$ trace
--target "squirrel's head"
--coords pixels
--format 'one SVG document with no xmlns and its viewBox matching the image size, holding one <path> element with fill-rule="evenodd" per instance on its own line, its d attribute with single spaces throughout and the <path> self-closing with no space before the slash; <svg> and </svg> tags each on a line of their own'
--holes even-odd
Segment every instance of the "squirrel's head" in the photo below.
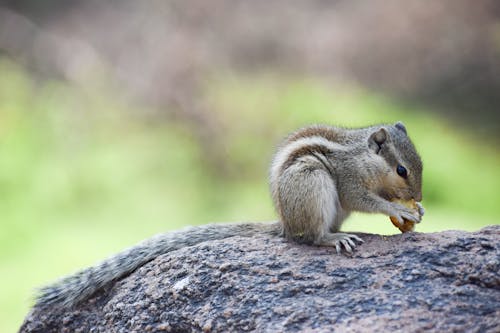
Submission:
<svg viewBox="0 0 500 333">
<path fill-rule="evenodd" d="M 414 199 L 416 201 L 422 201 L 422 171 L 423 167 L 421 159 L 407 134 L 407 131 L 403 123 L 398 122 L 393 125 L 383 126 L 374 130 L 369 137 L 368 142 L 369 149 L 384 159 L 386 163 L 387 168 L 382 180 L 383 186 L 381 195 L 390 200 L 396 198 L 406 200 Z"/>
</svg>

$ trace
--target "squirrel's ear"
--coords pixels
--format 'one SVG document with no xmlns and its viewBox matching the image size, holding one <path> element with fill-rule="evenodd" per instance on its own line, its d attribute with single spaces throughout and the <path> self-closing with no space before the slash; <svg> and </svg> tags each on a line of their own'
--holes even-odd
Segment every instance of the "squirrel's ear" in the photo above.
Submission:
<svg viewBox="0 0 500 333">
<path fill-rule="evenodd" d="M 405 125 L 401 122 L 399 121 L 394 124 L 394 126 L 395 128 L 401 131 L 405 134 L 407 134 L 407 131 Z"/>
<path fill-rule="evenodd" d="M 380 128 L 380 129 L 371 134 L 368 140 L 368 145 L 371 150 L 378 154 L 383 144 L 387 141 L 388 137 L 388 133 L 385 128 Z"/>
</svg>

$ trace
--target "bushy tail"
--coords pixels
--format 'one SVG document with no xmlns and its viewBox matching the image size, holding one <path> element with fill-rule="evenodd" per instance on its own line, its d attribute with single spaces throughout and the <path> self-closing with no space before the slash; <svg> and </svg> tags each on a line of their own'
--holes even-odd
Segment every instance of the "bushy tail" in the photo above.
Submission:
<svg viewBox="0 0 500 333">
<path fill-rule="evenodd" d="M 64 278 L 51 285 L 41 288 L 38 293 L 36 307 L 51 305 L 66 307 L 70 307 L 88 298 L 98 290 L 107 286 L 112 282 L 124 277 L 143 265 L 161 255 L 181 248 L 198 244 L 205 241 L 222 239 L 234 236 L 252 236 L 258 234 L 280 235 L 280 226 L 278 222 L 271 223 L 216 224 L 185 228 L 178 231 L 157 235 L 119 253 L 103 261 L 95 266 L 87 268 Z"/>
</svg>

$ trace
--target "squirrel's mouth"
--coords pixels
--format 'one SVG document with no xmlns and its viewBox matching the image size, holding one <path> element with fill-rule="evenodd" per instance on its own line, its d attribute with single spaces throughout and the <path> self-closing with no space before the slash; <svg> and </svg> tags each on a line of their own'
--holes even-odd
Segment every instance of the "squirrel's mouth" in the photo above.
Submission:
<svg viewBox="0 0 500 333">
<path fill-rule="evenodd" d="M 419 200 L 417 200 L 411 195 L 392 195 L 394 196 L 390 196 L 387 200 L 392 201 L 398 201 L 405 202 L 412 201 L 419 202 Z"/>
<path fill-rule="evenodd" d="M 407 201 L 413 199 L 411 195 L 404 195 L 403 193 L 399 193 L 395 191 L 380 190 L 378 194 L 381 197 L 388 201 L 396 201 L 394 200 L 403 201 Z"/>
</svg>

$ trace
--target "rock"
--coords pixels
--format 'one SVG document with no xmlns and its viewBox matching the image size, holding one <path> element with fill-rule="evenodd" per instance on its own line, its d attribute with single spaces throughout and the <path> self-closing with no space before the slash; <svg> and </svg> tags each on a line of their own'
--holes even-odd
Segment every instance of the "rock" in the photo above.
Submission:
<svg viewBox="0 0 500 333">
<path fill-rule="evenodd" d="M 409 233 L 386 237 L 372 234 L 359 234 L 366 241 L 352 254 L 337 255 L 335 249 L 294 244 L 283 239 L 265 236 L 250 238 L 235 237 L 224 240 L 207 242 L 163 255 L 72 309 L 32 309 L 19 332 L 237 332 L 246 331 L 371 332 L 414 331 L 445 332 L 459 331 L 476 332 L 499 332 L 500 325 L 500 225 L 485 228 L 477 232 L 449 231 L 429 234 Z"/>
</svg>

